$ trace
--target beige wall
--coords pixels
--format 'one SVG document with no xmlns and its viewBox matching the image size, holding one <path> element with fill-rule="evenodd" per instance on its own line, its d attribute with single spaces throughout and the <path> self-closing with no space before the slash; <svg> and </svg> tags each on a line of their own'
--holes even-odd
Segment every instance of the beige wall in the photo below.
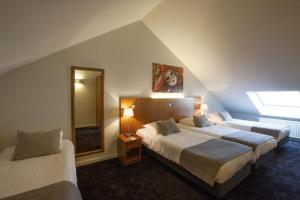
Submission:
<svg viewBox="0 0 300 200">
<path fill-rule="evenodd" d="M 8 145 L 13 143 L 17 129 L 32 130 L 48 129 L 60 127 L 65 131 L 65 138 L 71 138 L 70 99 L 70 65 L 104 68 L 105 72 L 104 98 L 105 150 L 106 152 L 76 159 L 80 162 L 95 159 L 104 159 L 116 156 L 116 138 L 119 130 L 118 115 L 118 102 L 119 96 L 150 96 L 151 90 L 152 62 L 163 63 L 178 66 L 184 66 L 154 35 L 144 24 L 139 21 L 88 41 L 76 46 L 43 59 L 39 61 L 6 74 L 0 76 L 0 91 L 1 95 L 0 102 L 0 149 Z M 185 67 L 184 76 L 184 91 L 187 96 L 193 96 L 206 95 L 207 91 L 200 81 Z M 209 105 L 213 109 L 219 109 L 223 107 L 215 101 L 213 105 Z"/>
</svg>

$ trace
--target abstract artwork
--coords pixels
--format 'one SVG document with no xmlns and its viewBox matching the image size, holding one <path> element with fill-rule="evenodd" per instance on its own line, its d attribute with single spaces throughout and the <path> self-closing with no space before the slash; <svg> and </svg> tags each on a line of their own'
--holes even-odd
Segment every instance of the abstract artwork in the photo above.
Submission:
<svg viewBox="0 0 300 200">
<path fill-rule="evenodd" d="M 169 66 L 169 65 L 153 63 L 152 76 L 152 91 L 154 92 L 169 93 L 179 93 L 183 92 L 183 68 L 181 67 Z"/>
</svg>

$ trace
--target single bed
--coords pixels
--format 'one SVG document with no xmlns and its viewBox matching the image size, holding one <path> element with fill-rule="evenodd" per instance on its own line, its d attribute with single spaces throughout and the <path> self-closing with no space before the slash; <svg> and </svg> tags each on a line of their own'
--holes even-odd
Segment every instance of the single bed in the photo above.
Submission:
<svg viewBox="0 0 300 200">
<path fill-rule="evenodd" d="M 222 118 L 218 117 L 217 118 L 218 113 L 210 113 L 208 116 L 209 121 L 217 125 L 219 125 L 238 129 L 248 131 L 255 132 L 272 136 L 273 137 L 277 140 L 277 147 L 281 147 L 289 141 L 290 128 L 288 126 L 275 124 L 267 123 L 252 121 L 237 119 L 231 118 L 233 119 L 227 120 L 223 120 Z"/>
<path fill-rule="evenodd" d="M 240 182 L 251 173 L 250 164 L 255 162 L 255 156 L 251 148 L 246 146 L 228 141 L 220 140 L 207 135 L 202 135 L 186 130 L 182 130 L 178 133 L 165 136 L 151 132 L 149 129 L 143 128 L 138 130 L 136 134 L 142 137 L 143 144 L 149 152 L 163 162 L 190 180 L 199 185 L 214 196 L 221 197 L 235 187 Z M 212 151 L 212 154 L 222 153 L 223 149 L 229 146 L 235 148 L 228 148 L 231 150 L 225 153 L 234 155 L 231 159 L 222 164 L 215 174 L 210 172 L 209 160 L 207 163 L 197 157 L 186 157 L 186 149 L 192 149 L 193 153 L 198 152 L 203 150 L 195 150 L 193 148 L 199 145 L 205 145 L 211 142 L 217 142 L 216 146 L 205 146 L 204 151 L 207 150 L 208 152 Z M 243 152 L 242 152 L 237 149 L 241 147 L 248 150 Z M 190 163 L 186 164 L 186 160 L 190 160 Z M 213 160 L 213 162 L 218 162 L 217 160 Z M 209 154 L 207 159 L 210 160 Z"/>
<path fill-rule="evenodd" d="M 248 131 L 242 131 L 238 129 L 216 125 L 201 128 L 189 125 L 186 125 L 181 123 L 177 123 L 177 125 L 180 129 L 193 131 L 197 133 L 207 135 L 221 139 L 239 143 L 246 145 L 252 148 L 254 152 L 256 160 L 254 167 L 256 168 L 260 166 L 267 158 L 270 158 L 273 154 L 277 144 L 276 140 L 270 136 L 257 133 L 253 133 Z"/>
<path fill-rule="evenodd" d="M 48 200 L 57 199 L 69 199 L 80 200 L 81 196 L 77 186 L 77 182 L 74 151 L 74 145 L 68 140 L 61 140 L 61 153 L 38 157 L 15 161 L 12 161 L 15 146 L 7 148 L 0 153 L 0 175 L 1 179 L 0 184 L 0 199 L 10 200 L 19 199 L 44 199 Z"/>
</svg>

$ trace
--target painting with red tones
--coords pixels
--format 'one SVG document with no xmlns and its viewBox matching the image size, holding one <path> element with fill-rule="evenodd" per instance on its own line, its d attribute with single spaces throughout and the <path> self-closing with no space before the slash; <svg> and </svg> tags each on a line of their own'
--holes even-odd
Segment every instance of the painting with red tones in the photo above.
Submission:
<svg viewBox="0 0 300 200">
<path fill-rule="evenodd" d="M 181 67 L 169 66 L 169 65 L 153 63 L 152 74 L 152 90 L 153 92 L 172 93 L 179 93 L 183 92 L 183 68 Z"/>
</svg>

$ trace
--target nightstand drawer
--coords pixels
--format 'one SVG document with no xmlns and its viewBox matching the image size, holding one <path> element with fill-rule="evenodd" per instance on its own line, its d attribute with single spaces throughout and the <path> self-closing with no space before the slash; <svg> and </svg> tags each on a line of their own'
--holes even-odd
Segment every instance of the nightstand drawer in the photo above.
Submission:
<svg viewBox="0 0 300 200">
<path fill-rule="evenodd" d="M 141 143 L 141 141 L 137 139 L 126 143 L 127 149 L 135 148 L 140 147 Z"/>
</svg>

